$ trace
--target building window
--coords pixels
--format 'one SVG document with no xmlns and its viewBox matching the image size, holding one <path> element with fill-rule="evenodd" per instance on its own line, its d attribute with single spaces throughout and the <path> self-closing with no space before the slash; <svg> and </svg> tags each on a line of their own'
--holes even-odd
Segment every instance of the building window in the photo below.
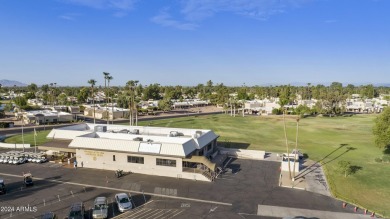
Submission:
<svg viewBox="0 0 390 219">
<path fill-rule="evenodd" d="M 133 163 L 144 164 L 144 157 L 128 156 L 127 157 L 129 163 Z"/>
<path fill-rule="evenodd" d="M 156 161 L 156 165 L 163 166 L 177 167 L 176 166 L 176 160 L 162 159 L 157 158 Z"/>
<path fill-rule="evenodd" d="M 113 161 L 116 161 L 116 158 L 114 154 L 113 157 Z"/>
</svg>

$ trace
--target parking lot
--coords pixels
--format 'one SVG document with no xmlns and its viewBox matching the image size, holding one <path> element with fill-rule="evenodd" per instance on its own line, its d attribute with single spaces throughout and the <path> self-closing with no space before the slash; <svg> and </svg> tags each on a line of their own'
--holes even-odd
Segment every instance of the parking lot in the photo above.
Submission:
<svg viewBox="0 0 390 219">
<path fill-rule="evenodd" d="M 264 205 L 338 212 L 351 212 L 350 209 L 343 209 L 340 202 L 327 196 L 305 191 L 278 187 L 279 166 L 278 162 L 232 159 L 228 166 L 229 170 L 214 182 L 202 182 L 198 181 L 136 174 L 130 174 L 117 179 L 114 175 L 114 171 L 100 170 L 81 168 L 76 169 L 63 167 L 59 164 L 47 163 L 40 164 L 28 163 L 21 165 L 2 165 L 0 171 L 0 178 L 5 179 L 8 193 L 0 196 L 0 206 L 3 207 L 0 213 L 0 218 L 36 218 L 45 212 L 51 211 L 56 213 L 61 218 L 65 218 L 72 203 L 83 201 L 86 208 L 86 218 L 92 218 L 91 211 L 94 199 L 99 196 L 104 196 L 108 198 L 109 206 L 109 218 L 270 218 L 263 216 L 259 216 L 258 205 Z M 135 207 L 132 211 L 120 214 L 114 204 L 114 194 L 124 192 L 131 196 Z M 34 187 L 23 188 L 22 172 L 31 172 L 34 179 Z"/>
</svg>

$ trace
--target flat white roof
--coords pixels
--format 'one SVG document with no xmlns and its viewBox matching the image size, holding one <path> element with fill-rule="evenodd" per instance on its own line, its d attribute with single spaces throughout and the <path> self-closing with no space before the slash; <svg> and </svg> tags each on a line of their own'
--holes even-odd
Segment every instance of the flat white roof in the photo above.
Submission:
<svg viewBox="0 0 390 219">
<path fill-rule="evenodd" d="M 96 150 L 110 150 L 127 152 L 132 153 L 143 153 L 156 154 L 168 156 L 176 156 L 185 157 L 193 152 L 194 150 L 203 148 L 218 137 L 212 130 L 194 129 L 172 128 L 159 127 L 137 126 L 115 125 L 109 125 L 91 124 L 87 123 L 55 129 L 53 129 L 46 138 L 59 139 L 68 139 L 72 140 L 68 147 Z"/>
</svg>

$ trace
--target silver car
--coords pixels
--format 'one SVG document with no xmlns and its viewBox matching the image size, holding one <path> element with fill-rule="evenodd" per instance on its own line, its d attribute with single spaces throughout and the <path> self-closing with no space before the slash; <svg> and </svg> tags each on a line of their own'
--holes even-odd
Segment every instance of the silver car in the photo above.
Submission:
<svg viewBox="0 0 390 219">
<path fill-rule="evenodd" d="M 120 212 L 124 212 L 132 209 L 132 204 L 131 200 L 127 194 L 125 193 L 120 193 L 115 195 L 115 199 L 118 207 L 118 209 Z"/>
<path fill-rule="evenodd" d="M 104 219 L 108 217 L 108 207 L 107 198 L 105 197 L 97 197 L 94 202 L 94 206 L 92 214 L 92 217 L 95 219 Z"/>
</svg>

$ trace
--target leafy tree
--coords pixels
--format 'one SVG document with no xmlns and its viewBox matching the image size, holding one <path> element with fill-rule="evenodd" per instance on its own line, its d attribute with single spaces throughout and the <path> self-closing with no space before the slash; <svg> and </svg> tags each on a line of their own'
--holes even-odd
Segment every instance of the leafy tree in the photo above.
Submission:
<svg viewBox="0 0 390 219">
<path fill-rule="evenodd" d="M 65 105 L 67 104 L 67 95 L 65 93 L 61 93 L 57 98 L 60 104 Z"/>
<path fill-rule="evenodd" d="M 170 111 L 172 106 L 172 103 L 170 98 L 165 98 L 162 100 L 160 100 L 158 104 L 159 108 L 165 112 L 166 111 Z"/>
<path fill-rule="evenodd" d="M 351 163 L 349 161 L 345 161 L 343 160 L 338 162 L 338 168 L 343 175 L 344 173 L 344 177 L 346 177 L 352 173 Z"/>
<path fill-rule="evenodd" d="M 323 103 L 326 115 L 327 114 L 341 114 L 343 111 L 343 107 L 342 109 L 341 104 L 345 101 L 345 97 L 343 94 L 343 88 L 341 83 L 337 82 L 333 82 L 328 89 L 328 91 L 323 99 Z"/>
<path fill-rule="evenodd" d="M 295 110 L 295 114 L 296 114 L 302 117 L 303 116 L 306 114 L 311 114 L 311 111 L 309 107 L 305 105 L 299 105 Z"/>
<path fill-rule="evenodd" d="M 87 99 L 89 95 L 89 89 L 86 87 L 82 87 L 84 88 L 81 88 L 77 96 L 77 99 L 79 103 L 83 103 L 86 102 Z"/>
<path fill-rule="evenodd" d="M 240 100 L 249 100 L 249 96 L 248 96 L 246 87 L 243 87 L 239 89 L 237 93 L 237 98 Z"/>
<path fill-rule="evenodd" d="M 117 106 L 121 108 L 129 108 L 129 98 L 126 97 L 128 96 L 121 94 L 123 95 L 119 95 L 117 101 Z"/>
<path fill-rule="evenodd" d="M 191 99 L 195 98 L 196 94 L 195 89 L 191 88 L 187 88 L 183 89 L 183 91 L 184 95 L 188 96 L 186 97 Z"/>
<path fill-rule="evenodd" d="M 27 100 L 23 97 L 19 96 L 14 99 L 15 104 L 19 106 L 20 107 L 22 107 L 27 105 Z"/>
<path fill-rule="evenodd" d="M 28 100 L 28 99 L 32 99 L 36 98 L 36 97 L 35 93 L 31 92 L 27 92 L 24 97 Z"/>
<path fill-rule="evenodd" d="M 155 100 L 159 100 L 161 99 L 160 92 L 160 85 L 156 83 L 154 84 L 152 84 L 145 88 L 144 87 L 143 94 L 143 100 L 147 100 L 151 99 Z"/>
<path fill-rule="evenodd" d="M 38 86 L 36 84 L 32 83 L 31 84 L 27 86 L 27 90 L 32 93 L 34 93 L 38 91 Z"/>
<path fill-rule="evenodd" d="M 386 148 L 390 147 L 390 109 L 388 106 L 374 121 L 375 123 L 373 127 L 373 133 L 375 137 L 375 144 L 380 148 Z"/>
</svg>

